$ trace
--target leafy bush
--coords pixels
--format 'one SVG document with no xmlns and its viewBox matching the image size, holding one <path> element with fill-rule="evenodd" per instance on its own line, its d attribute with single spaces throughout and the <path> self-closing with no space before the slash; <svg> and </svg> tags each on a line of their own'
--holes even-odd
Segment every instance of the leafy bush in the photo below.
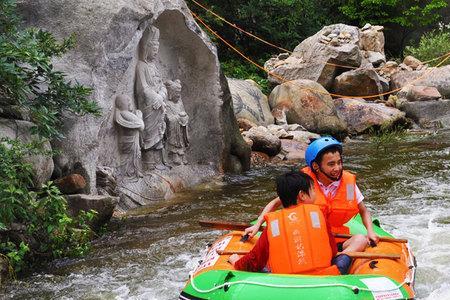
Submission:
<svg viewBox="0 0 450 300">
<path fill-rule="evenodd" d="M 67 256 L 76 256 L 85 254 L 89 247 L 89 242 L 92 232 L 87 223 L 96 214 L 92 211 L 83 213 L 76 218 L 72 218 L 68 215 L 66 201 L 57 188 L 50 182 L 37 191 L 32 191 L 32 169 L 30 164 L 23 162 L 25 157 L 39 152 L 34 144 L 23 144 L 14 140 L 2 139 L 0 145 L 0 190 L 0 252 L 6 255 L 16 271 L 21 271 L 27 263 L 37 262 L 36 257 L 49 259 Z"/>
<path fill-rule="evenodd" d="M 227 77 L 235 78 L 240 79 L 251 79 L 257 83 L 260 87 L 263 93 L 267 95 L 271 93 L 270 84 L 265 73 L 260 69 L 255 66 L 248 63 L 242 62 L 238 60 L 233 59 L 231 60 L 225 61 L 221 63 L 222 70 Z"/>
<path fill-rule="evenodd" d="M 34 143 L 24 144 L 16 140 L 4 139 L 0 141 L 0 255 L 7 257 L 17 273 L 34 264 L 58 257 L 83 255 L 89 248 L 92 231 L 87 224 L 95 215 L 94 211 L 81 213 L 77 218 L 71 218 L 68 214 L 66 201 L 58 189 L 49 182 L 37 190 L 32 183 L 32 166 L 24 162 L 24 158 L 33 154 L 52 155 L 43 151 L 41 146 L 44 139 L 60 138 L 64 112 L 79 114 L 99 114 L 100 111 L 96 103 L 88 99 L 91 89 L 75 83 L 66 82 L 64 74 L 53 69 L 52 59 L 62 55 L 72 47 L 75 41 L 73 36 L 58 43 L 51 33 L 31 28 L 20 30 L 20 19 L 16 13 L 16 4 L 14 0 L 2 0 L 0 4 L 0 113 L 9 116 L 12 107 L 17 107 L 31 118 L 36 125 L 32 130 L 38 137 Z"/>
<path fill-rule="evenodd" d="M 61 137 L 60 130 L 64 111 L 80 114 L 90 113 L 99 114 L 99 109 L 96 103 L 87 99 L 92 90 L 77 83 L 73 84 L 65 81 L 64 74 L 53 69 L 52 58 L 60 56 L 73 47 L 75 42 L 74 35 L 58 43 L 52 34 L 38 29 L 30 28 L 23 30 L 19 30 L 19 19 L 15 14 L 15 0 L 5 0 L 0 3 L 0 23 L 3 27 L 0 31 L 0 106 L 17 106 L 29 113 L 33 122 L 37 125 L 35 132 L 46 138 Z"/>
<path fill-rule="evenodd" d="M 421 37 L 418 46 L 407 46 L 405 49 L 405 55 L 411 55 L 417 58 L 422 61 L 426 61 L 445 54 L 450 53 L 450 30 L 449 26 L 441 25 L 439 29 L 426 33 Z M 441 60 L 436 60 L 430 63 L 430 65 L 434 65 L 438 64 Z M 447 59 L 443 65 L 447 65 L 450 64 L 450 59 Z"/>
</svg>

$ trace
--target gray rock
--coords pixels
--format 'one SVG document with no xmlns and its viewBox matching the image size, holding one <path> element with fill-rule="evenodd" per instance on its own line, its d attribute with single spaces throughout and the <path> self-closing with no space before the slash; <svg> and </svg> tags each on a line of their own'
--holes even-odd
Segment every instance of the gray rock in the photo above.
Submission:
<svg viewBox="0 0 450 300">
<path fill-rule="evenodd" d="M 286 131 L 284 127 L 284 126 L 272 124 L 267 127 L 267 128 L 272 134 L 276 136 L 280 139 L 291 139 L 294 137 Z"/>
<path fill-rule="evenodd" d="M 361 63 L 361 56 L 358 45 L 359 43 L 359 31 L 357 27 L 350 26 L 343 24 L 335 24 L 325 27 L 314 35 L 301 42 L 294 50 L 291 56 L 283 62 L 273 58 L 265 63 L 265 67 L 270 71 L 269 76 L 269 80 L 274 83 L 279 84 L 289 80 L 302 79 L 307 79 L 316 81 L 326 88 L 330 88 L 338 70 L 338 67 L 326 64 L 329 63 L 358 67 Z M 320 42 L 322 36 L 331 30 L 334 33 L 328 35 L 329 38 L 337 38 L 341 31 L 348 33 L 349 38 L 347 42 L 341 43 L 338 39 L 333 45 L 324 44 Z"/>
<path fill-rule="evenodd" d="M 377 67 L 386 62 L 386 58 L 384 54 L 380 52 L 368 51 L 361 51 L 364 57 L 375 67 Z"/>
<path fill-rule="evenodd" d="M 67 78 L 93 88 L 92 98 L 102 108 L 102 115 L 98 117 L 88 116 L 67 118 L 62 129 L 67 139 L 52 143 L 62 154 L 58 161 L 63 162 L 58 168 L 71 174 L 76 169 L 87 181 L 87 193 L 96 194 L 96 175 L 97 165 L 117 169 L 125 154 L 120 153 L 118 129 L 114 124 L 114 101 L 117 95 L 126 95 L 134 100 L 132 111 L 136 109 L 135 81 L 138 45 L 146 29 L 151 26 L 159 29 L 159 49 L 153 62 L 159 80 L 164 81 L 179 79 L 182 85 L 181 96 L 189 121 L 190 139 L 186 159 L 192 172 L 185 172 L 185 168 L 180 168 L 180 172 L 189 173 L 190 177 L 183 181 L 186 187 L 195 184 L 200 179 L 221 174 L 225 170 L 232 170 L 231 155 L 239 157 L 243 169 L 248 169 L 250 162 L 250 149 L 240 135 L 233 111 L 231 98 L 226 80 L 222 78 L 216 49 L 208 37 L 195 22 L 185 2 L 181 0 L 168 1 L 144 0 L 120 1 L 59 1 L 38 0 L 34 1 L 20 1 L 19 10 L 23 15 L 27 26 L 39 27 L 54 33 L 57 38 L 68 37 L 72 32 L 77 32 L 77 44 L 75 49 L 54 62 L 55 68 L 68 74 Z M 148 190 L 145 180 L 151 181 L 153 176 L 145 173 L 140 185 L 130 184 L 129 189 L 133 188 L 149 202 L 166 197 L 165 189 L 158 194 Z M 165 177 L 177 172 L 167 168 L 161 175 Z M 126 176 L 120 177 L 118 172 L 117 182 L 128 182 Z"/>
<path fill-rule="evenodd" d="M 307 143 L 300 142 L 296 140 L 292 140 L 282 139 L 281 142 L 281 152 L 282 152 L 284 156 L 284 160 L 293 161 L 300 161 L 304 160 L 305 156 L 305 151 L 308 145 Z"/>
<path fill-rule="evenodd" d="M 380 77 L 374 69 L 367 69 L 358 69 L 345 72 L 340 75 L 336 77 L 334 84 L 334 90 L 336 94 L 359 97 L 379 94 L 383 93 L 383 87 L 380 81 Z M 374 100 L 381 97 L 368 97 L 368 99 Z"/>
<path fill-rule="evenodd" d="M 0 118 L 0 138 L 8 138 L 18 140 L 24 143 L 29 143 L 38 139 L 38 137 L 31 134 L 31 129 L 34 125 L 33 123 L 26 121 Z M 49 180 L 53 172 L 54 164 L 51 155 L 33 155 L 25 158 L 25 162 L 30 163 L 33 169 L 33 183 L 36 188 L 40 188 L 43 184 Z M 51 144 L 47 141 L 43 143 L 43 150 L 47 152 L 52 150 Z"/>
<path fill-rule="evenodd" d="M 404 64 L 410 67 L 414 70 L 416 70 L 419 66 L 423 65 L 421 61 L 416 58 L 412 56 L 406 56 L 403 61 L 403 65 Z"/>
<path fill-rule="evenodd" d="M 68 209 L 69 213 L 73 216 L 77 216 L 81 210 L 85 211 L 94 210 L 98 213 L 97 214 L 92 222 L 92 224 L 96 229 L 107 223 L 110 219 L 113 213 L 115 208 L 119 201 L 119 198 L 110 196 L 96 195 L 75 194 L 73 195 L 67 195 Z"/>
<path fill-rule="evenodd" d="M 405 113 L 395 108 L 385 106 L 384 104 L 368 102 L 362 99 L 357 99 L 339 98 L 334 100 L 338 114 L 347 124 L 349 132 L 353 134 L 361 134 L 374 127 L 382 127 L 389 128 L 398 124 L 406 124 Z"/>
<path fill-rule="evenodd" d="M 366 23 L 361 29 L 361 31 L 364 31 L 369 29 L 373 26 L 369 23 Z"/>
<path fill-rule="evenodd" d="M 302 130 L 296 130 L 294 131 L 289 131 L 287 132 L 293 136 L 293 138 L 292 139 L 299 142 L 309 144 L 310 140 L 312 139 L 316 139 L 320 138 L 320 135 L 306 131 Z"/>
<path fill-rule="evenodd" d="M 400 71 L 392 75 L 391 82 L 391 89 L 401 88 L 409 84 L 416 86 L 424 86 L 435 87 L 439 91 L 443 98 L 447 99 L 450 98 L 450 65 L 441 67 L 418 71 Z"/>
<path fill-rule="evenodd" d="M 314 81 L 308 80 L 294 80 L 275 87 L 269 97 L 269 105 L 274 109 L 279 108 L 285 111 L 287 122 L 291 124 L 299 124 L 309 131 L 320 133 L 339 134 L 346 132 L 346 125 L 337 115 L 331 96 L 321 85 Z"/>
<path fill-rule="evenodd" d="M 246 119 L 258 125 L 266 126 L 274 123 L 274 119 L 270 111 L 267 98 L 262 92 L 257 84 L 252 80 L 244 80 L 229 78 L 227 78 L 228 84 L 232 95 L 234 112 L 235 112 L 236 118 L 241 118 Z"/>
<path fill-rule="evenodd" d="M 412 102 L 417 101 L 428 101 L 441 99 L 442 97 L 438 90 L 435 87 L 419 86 L 408 85 L 404 87 L 397 94 L 399 98 L 404 98 L 408 101 Z"/>
<path fill-rule="evenodd" d="M 366 26 L 360 31 L 360 44 L 361 50 L 372 51 L 382 53 L 384 56 L 384 47 L 385 41 L 383 31 L 382 33 L 383 27 L 381 26 L 371 26 L 367 29 Z"/>
<path fill-rule="evenodd" d="M 274 156 L 278 154 L 281 148 L 281 143 L 278 137 L 272 134 L 267 128 L 262 126 L 252 128 L 248 131 L 242 133 L 244 137 L 251 139 L 253 142 L 252 151 L 259 151 L 267 154 L 270 156 Z"/>
<path fill-rule="evenodd" d="M 419 124 L 422 128 L 450 128 L 450 100 L 441 100 L 437 101 L 431 101 L 409 102 L 403 102 L 401 109 L 406 112 L 406 116 L 412 119 Z"/>
</svg>

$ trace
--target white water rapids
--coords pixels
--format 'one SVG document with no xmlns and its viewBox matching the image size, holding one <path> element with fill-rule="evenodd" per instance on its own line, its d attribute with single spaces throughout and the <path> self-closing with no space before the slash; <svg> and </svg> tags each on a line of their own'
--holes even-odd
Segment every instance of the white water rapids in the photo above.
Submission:
<svg viewBox="0 0 450 300">
<path fill-rule="evenodd" d="M 207 243 L 212 241 L 220 235 L 221 231 L 211 231 L 196 225 L 199 219 L 217 219 L 235 221 L 248 221 L 256 217 L 263 205 L 274 196 L 273 178 L 288 169 L 280 167 L 252 171 L 244 175 L 225 177 L 197 187 L 179 195 L 174 199 L 135 211 L 132 216 L 121 222 L 114 222 L 110 232 L 95 242 L 93 250 L 86 258 L 56 261 L 49 269 L 16 281 L 0 293 L 2 299 L 176 299 L 188 276 L 188 272 L 196 266 Z M 409 239 L 418 264 L 416 276 L 417 299 L 450 299 L 450 132 L 443 132 L 436 135 L 409 135 L 396 142 L 378 147 L 366 140 L 357 140 L 345 144 L 345 167 L 357 173 L 358 182 L 372 215 L 379 218 L 383 227 L 397 236 Z"/>
</svg>

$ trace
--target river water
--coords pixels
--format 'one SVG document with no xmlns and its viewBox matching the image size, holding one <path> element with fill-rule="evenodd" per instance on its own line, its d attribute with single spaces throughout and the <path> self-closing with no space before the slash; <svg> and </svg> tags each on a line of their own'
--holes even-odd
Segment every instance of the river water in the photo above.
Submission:
<svg viewBox="0 0 450 300">
<path fill-rule="evenodd" d="M 92 252 L 84 259 L 60 260 L 53 263 L 50 268 L 17 281 L 0 293 L 0 299 L 176 299 L 188 276 L 188 272 L 196 266 L 207 244 L 219 236 L 222 232 L 202 228 L 196 224 L 199 219 L 215 219 L 235 221 L 248 221 L 255 218 L 266 202 L 274 197 L 274 177 L 289 170 L 289 166 L 254 170 L 243 175 L 226 176 L 179 194 L 176 198 L 131 212 L 123 221 L 113 221 L 109 232 L 95 242 Z M 379 143 L 370 139 L 353 140 L 345 143 L 344 166 L 358 175 L 358 185 L 366 197 L 364 201 L 374 216 L 378 217 L 385 228 L 397 236 L 409 239 L 418 264 L 416 287 L 418 299 L 450 299 L 450 131 L 430 134 L 409 134 L 389 143 Z"/>
</svg>

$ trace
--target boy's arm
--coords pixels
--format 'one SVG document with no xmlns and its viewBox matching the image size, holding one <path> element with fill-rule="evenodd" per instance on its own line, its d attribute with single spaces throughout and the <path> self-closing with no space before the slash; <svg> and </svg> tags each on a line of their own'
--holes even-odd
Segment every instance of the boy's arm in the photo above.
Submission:
<svg viewBox="0 0 450 300">
<path fill-rule="evenodd" d="M 370 213 L 363 202 L 360 202 L 358 205 L 359 210 L 363 223 L 367 230 L 367 234 L 368 242 L 369 244 L 371 240 L 377 244 L 379 240 L 379 238 L 375 233 L 373 229 L 372 219 Z"/>
<path fill-rule="evenodd" d="M 269 247 L 267 235 L 267 231 L 265 228 L 260 237 L 255 245 L 251 251 L 243 257 L 239 257 L 238 255 L 234 254 L 229 258 L 229 262 L 233 265 L 236 270 L 239 270 L 253 272 L 260 272 L 266 265 L 268 260 L 269 254 Z"/>
<path fill-rule="evenodd" d="M 332 251 L 332 257 L 334 257 L 337 253 L 338 252 L 337 245 L 334 235 L 332 233 L 331 226 L 328 221 L 327 219 L 326 222 L 326 227 L 329 239 L 329 243 Z"/>
<path fill-rule="evenodd" d="M 279 207 L 281 206 L 281 200 L 277 197 L 267 204 L 259 216 L 255 224 L 249 227 L 244 230 L 244 234 L 248 234 L 252 238 L 258 231 L 264 221 L 264 215 L 270 212 L 274 211 Z"/>
</svg>

